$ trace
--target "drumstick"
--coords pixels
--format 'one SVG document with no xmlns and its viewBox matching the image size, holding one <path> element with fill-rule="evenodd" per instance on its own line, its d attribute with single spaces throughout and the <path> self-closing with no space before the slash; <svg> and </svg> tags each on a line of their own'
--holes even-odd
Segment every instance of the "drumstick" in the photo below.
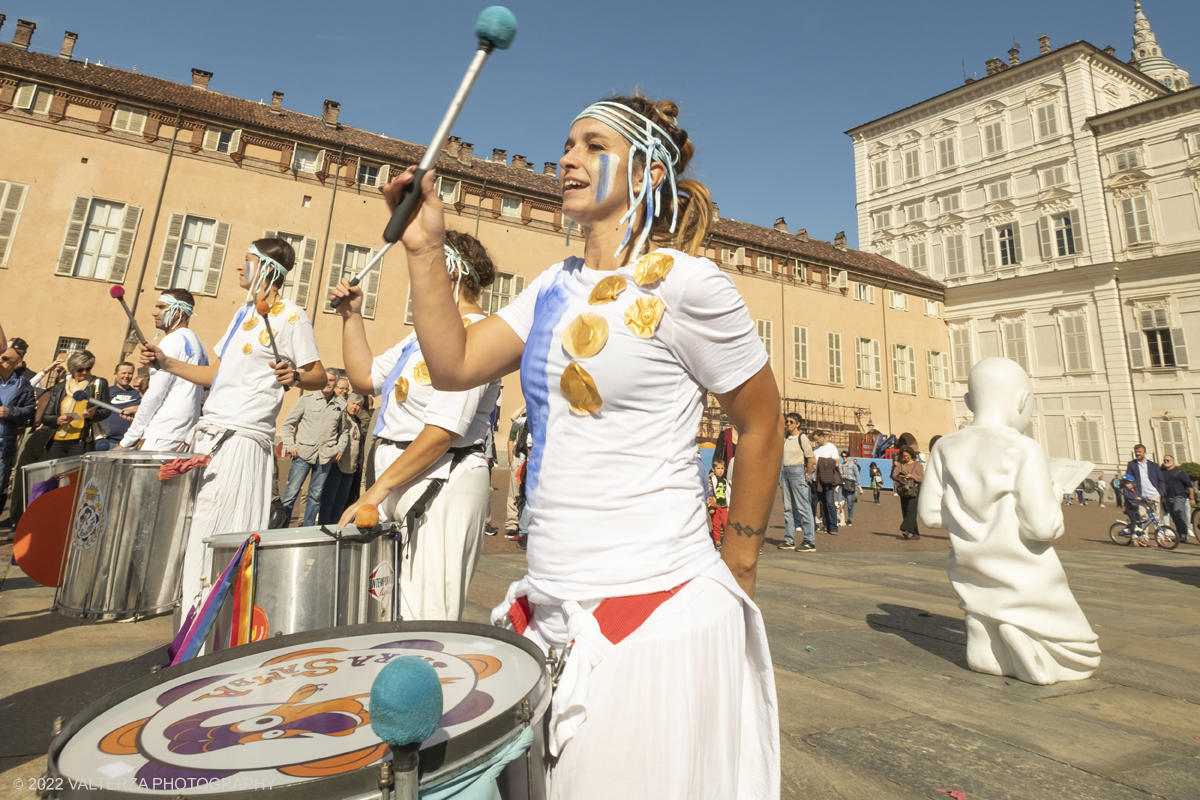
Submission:
<svg viewBox="0 0 1200 800">
<path fill-rule="evenodd" d="M 276 342 L 269 320 L 269 312 L 271 308 L 271 304 L 264 300 L 256 303 L 256 310 L 263 318 L 269 338 L 271 348 L 275 357 L 275 361 L 277 364 L 283 361 L 277 349 Z"/>
<path fill-rule="evenodd" d="M 388 663 L 375 678 L 370 693 L 370 722 L 373 732 L 391 748 L 393 757 L 389 765 L 386 761 L 380 778 L 381 786 L 394 783 L 393 796 L 399 800 L 416 800 L 420 746 L 438 730 L 443 711 L 443 692 L 437 670 L 423 659 L 415 656 L 404 656 Z"/>
<path fill-rule="evenodd" d="M 478 49 L 415 172 L 412 182 L 404 187 L 400 201 L 394 210 L 383 236 L 386 243 L 357 275 L 350 282 L 350 286 L 357 286 L 365 276 L 382 258 L 384 254 L 403 234 L 421 197 L 422 177 L 434 167 L 452 128 L 489 55 L 497 48 L 504 50 L 510 46 L 516 34 L 516 20 L 511 11 L 501 6 L 492 6 L 482 11 L 476 22 L 475 33 L 479 41 Z M 330 305 L 335 308 L 342 302 L 343 297 L 333 297 Z"/>
<path fill-rule="evenodd" d="M 147 341 L 140 329 L 131 310 L 127 304 L 124 298 L 125 291 L 122 286 L 115 285 L 110 288 L 110 296 L 119 300 L 133 328 L 135 334 L 141 344 L 146 345 Z"/>
<path fill-rule="evenodd" d="M 77 402 L 85 400 L 90 404 L 105 408 L 118 414 L 122 414 L 123 410 L 107 402 L 99 400 L 95 398 L 88 397 L 85 390 L 80 390 L 73 393 L 72 398 Z"/>
</svg>

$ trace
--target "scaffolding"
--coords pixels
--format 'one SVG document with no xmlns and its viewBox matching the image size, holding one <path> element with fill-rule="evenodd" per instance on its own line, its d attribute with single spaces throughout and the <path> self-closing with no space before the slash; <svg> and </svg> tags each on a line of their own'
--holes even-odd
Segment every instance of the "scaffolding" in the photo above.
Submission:
<svg viewBox="0 0 1200 800">
<path fill-rule="evenodd" d="M 839 403 L 798 398 L 783 398 L 782 403 L 782 413 L 797 413 L 803 418 L 805 430 L 817 429 L 826 431 L 831 441 L 840 449 L 848 449 L 852 443 L 852 434 L 856 441 L 874 428 L 870 408 Z M 698 441 L 714 443 L 722 430 L 730 427 L 729 419 L 723 412 L 715 397 L 709 393 L 698 431 Z"/>
</svg>

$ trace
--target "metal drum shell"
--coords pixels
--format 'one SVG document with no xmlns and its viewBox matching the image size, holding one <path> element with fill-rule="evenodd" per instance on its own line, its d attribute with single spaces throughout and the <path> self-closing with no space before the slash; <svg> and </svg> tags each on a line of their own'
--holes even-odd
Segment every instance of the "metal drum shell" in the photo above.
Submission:
<svg viewBox="0 0 1200 800">
<path fill-rule="evenodd" d="M 37 462 L 23 467 L 25 496 L 25 504 L 28 508 L 30 494 L 35 484 L 53 477 L 62 477 L 77 473 L 81 469 L 83 456 L 72 456 L 68 457 Z"/>
<path fill-rule="evenodd" d="M 129 451 L 92 452 L 81 456 L 77 493 L 60 586 L 56 593 L 54 609 L 65 616 L 85 619 L 108 620 L 140 619 L 172 612 L 177 604 L 180 574 L 198 481 L 204 471 L 197 468 L 164 482 L 158 479 L 158 467 L 187 453 Z M 86 493 L 93 483 L 99 491 L 103 512 L 94 543 L 84 547 L 79 544 L 80 515 L 88 501 Z"/>
<path fill-rule="evenodd" d="M 525 756 L 508 764 L 498 781 L 509 790 L 504 795 L 511 800 L 521 797 L 544 800 L 541 756 L 552 689 L 551 678 L 543 653 L 529 640 L 507 629 L 473 623 L 429 621 L 375 623 L 357 627 L 354 635 L 434 633 L 447 632 L 499 639 L 526 652 L 535 661 L 542 675 L 527 695 L 482 725 L 452 739 L 420 751 L 421 786 L 427 788 L 482 762 L 527 725 L 534 727 L 534 743 Z M 303 644 L 315 644 L 347 634 L 344 629 L 332 628 L 265 640 L 225 650 L 155 672 L 99 699 L 70 720 L 50 745 L 47 775 L 57 790 L 48 793 L 50 797 L 66 799 L 103 797 L 113 800 L 141 800 L 155 796 L 197 796 L 177 789 L 155 795 L 75 786 L 59 769 L 59 760 L 68 742 L 87 724 L 118 704 L 191 672 L 232 659 Z M 270 800 L 310 800 L 315 797 L 351 800 L 380 797 L 377 766 L 367 766 L 351 773 L 271 788 Z M 255 790 L 202 795 L 215 800 L 246 800 Z M 525 791 L 519 795 L 511 792 L 523 787 Z"/>
<path fill-rule="evenodd" d="M 370 572 L 365 560 L 366 543 L 360 535 L 336 539 L 324 531 L 337 532 L 323 526 L 262 530 L 256 553 L 255 603 L 266 616 L 269 636 L 287 635 L 366 622 Z M 214 585 L 242 543 L 252 532 L 215 535 L 204 540 L 212 555 L 210 584 Z M 206 652 L 215 652 L 229 647 L 233 603 L 226 602 L 215 622 Z"/>
</svg>

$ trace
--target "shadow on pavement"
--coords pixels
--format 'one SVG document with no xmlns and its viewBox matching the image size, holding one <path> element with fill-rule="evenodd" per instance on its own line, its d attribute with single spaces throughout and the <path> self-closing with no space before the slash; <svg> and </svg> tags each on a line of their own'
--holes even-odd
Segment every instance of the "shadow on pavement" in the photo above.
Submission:
<svg viewBox="0 0 1200 800">
<path fill-rule="evenodd" d="M 137 679 L 149 674 L 153 666 L 162 665 L 166 660 L 165 646 L 156 648 L 136 658 L 99 667 L 62 679 L 34 687 L 0 699 L 0 720 L 4 721 L 0 739 L 0 758 L 47 753 L 52 739 L 51 732 L 55 718 L 62 715 L 65 723 L 95 701 Z"/>
<path fill-rule="evenodd" d="M 875 631 L 897 635 L 913 645 L 959 666 L 966 667 L 965 651 L 966 641 L 965 621 L 925 611 L 918 608 L 884 603 L 877 606 L 884 614 L 868 614 L 865 619 L 869 627 Z"/>
<path fill-rule="evenodd" d="M 1168 578 L 1195 587 L 1200 587 L 1200 566 L 1183 566 L 1177 567 L 1158 564 L 1125 564 L 1127 568 L 1147 575 Z"/>
<path fill-rule="evenodd" d="M 0 646 L 5 646 L 40 637 L 64 629 L 78 626 L 79 622 L 47 610 L 36 611 L 6 615 L 0 622 Z"/>
</svg>

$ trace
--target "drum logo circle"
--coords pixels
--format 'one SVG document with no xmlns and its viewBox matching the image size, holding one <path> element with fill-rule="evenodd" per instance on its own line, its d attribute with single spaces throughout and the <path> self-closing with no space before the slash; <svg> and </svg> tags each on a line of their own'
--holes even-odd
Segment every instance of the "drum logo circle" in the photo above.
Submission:
<svg viewBox="0 0 1200 800">
<path fill-rule="evenodd" d="M 377 565 L 371 573 L 369 580 L 369 593 L 372 598 L 380 603 L 387 604 L 391 599 L 394 583 L 394 572 L 390 562 L 384 561 Z"/>
<path fill-rule="evenodd" d="M 104 499 L 97 482 L 93 477 L 83 488 L 78 508 L 75 516 L 73 532 L 74 547 L 85 550 L 93 546 L 103 534 L 105 518 Z"/>
</svg>

